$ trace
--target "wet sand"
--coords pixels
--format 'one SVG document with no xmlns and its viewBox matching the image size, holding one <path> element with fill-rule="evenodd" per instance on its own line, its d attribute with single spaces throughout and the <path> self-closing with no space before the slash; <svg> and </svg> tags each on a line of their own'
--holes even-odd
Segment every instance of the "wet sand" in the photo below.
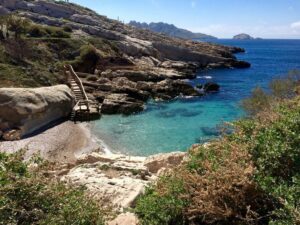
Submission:
<svg viewBox="0 0 300 225">
<path fill-rule="evenodd" d="M 93 138 L 89 128 L 89 124 L 87 123 L 74 124 L 73 122 L 68 121 L 63 123 L 59 124 L 40 133 L 36 135 L 19 141 L 7 142 L 0 142 L 0 152 L 13 153 L 23 149 L 26 150 L 25 159 L 29 158 L 35 154 L 39 154 L 43 158 L 53 162 L 64 163 L 72 163 L 76 162 L 76 158 L 82 154 L 91 152 L 96 151 L 102 151 L 101 146 Z"/>
</svg>

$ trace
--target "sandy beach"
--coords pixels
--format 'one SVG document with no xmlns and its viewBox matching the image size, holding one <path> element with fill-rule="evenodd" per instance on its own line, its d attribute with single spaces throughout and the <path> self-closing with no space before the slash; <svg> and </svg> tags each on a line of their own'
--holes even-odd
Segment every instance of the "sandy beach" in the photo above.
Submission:
<svg viewBox="0 0 300 225">
<path fill-rule="evenodd" d="M 0 142 L 0 152 L 14 153 L 22 149 L 26 150 L 25 159 L 29 158 L 35 154 L 39 154 L 43 158 L 53 162 L 64 163 L 74 163 L 80 155 L 96 151 L 100 152 L 103 151 L 101 145 L 93 138 L 89 127 L 90 125 L 87 123 L 73 124 L 75 123 L 68 121 L 57 125 L 42 132 L 34 136 L 24 139 L 18 141 L 6 142 Z"/>
</svg>

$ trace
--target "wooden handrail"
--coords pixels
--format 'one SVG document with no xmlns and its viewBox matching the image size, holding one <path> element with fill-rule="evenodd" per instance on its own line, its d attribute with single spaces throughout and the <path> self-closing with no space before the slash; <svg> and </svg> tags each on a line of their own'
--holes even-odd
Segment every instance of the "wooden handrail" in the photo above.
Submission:
<svg viewBox="0 0 300 225">
<path fill-rule="evenodd" d="M 83 95 L 84 100 L 86 104 L 88 111 L 89 109 L 89 100 L 84 88 L 81 80 L 76 73 L 71 65 L 64 65 L 65 69 L 69 71 L 69 75 L 71 75 L 74 79 L 74 80 L 79 87 Z M 79 104 L 80 100 L 79 102 L 75 105 Z"/>
</svg>

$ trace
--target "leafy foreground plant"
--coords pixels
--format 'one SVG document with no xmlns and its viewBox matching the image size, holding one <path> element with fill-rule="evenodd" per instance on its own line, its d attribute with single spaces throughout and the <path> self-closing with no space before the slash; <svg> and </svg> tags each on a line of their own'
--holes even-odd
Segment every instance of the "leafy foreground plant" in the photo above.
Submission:
<svg viewBox="0 0 300 225">
<path fill-rule="evenodd" d="M 287 99 L 284 90 L 273 83 L 277 88 L 276 96 L 264 94 L 265 99 L 271 99 L 273 104 L 268 107 L 262 107 L 253 118 L 241 120 L 233 124 L 235 133 L 223 137 L 205 146 L 195 147 L 189 151 L 189 160 L 167 176 L 167 178 L 161 178 L 157 184 L 149 188 L 145 195 L 138 200 L 135 210 L 143 225 L 160 224 L 164 225 L 199 224 L 274 224 L 291 225 L 300 224 L 300 97 L 295 97 L 291 100 Z M 179 191 L 174 193 L 173 188 L 178 180 L 182 182 Z M 280 98 L 278 93 L 280 88 Z"/>
<path fill-rule="evenodd" d="M 97 202 L 96 202 L 85 195 L 83 188 L 77 189 L 67 186 L 59 182 L 52 181 L 44 176 L 41 171 L 29 172 L 26 164 L 22 162 L 22 154 L 18 154 L 9 156 L 0 152 L 0 224 L 48 224 L 53 225 L 66 224 L 87 225 L 104 224 L 103 217 L 103 212 L 100 208 Z"/>
</svg>

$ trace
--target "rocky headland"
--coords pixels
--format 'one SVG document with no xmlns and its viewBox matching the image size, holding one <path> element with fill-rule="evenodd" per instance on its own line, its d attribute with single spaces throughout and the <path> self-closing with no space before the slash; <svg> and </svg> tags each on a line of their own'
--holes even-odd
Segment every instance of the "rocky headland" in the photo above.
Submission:
<svg viewBox="0 0 300 225">
<path fill-rule="evenodd" d="M 40 52 L 47 50 L 44 55 L 51 53 L 53 57 L 42 63 L 42 69 L 49 68 L 45 73 L 47 77 L 39 78 L 36 83 L 43 86 L 63 82 L 61 64 L 70 62 L 81 77 L 90 98 L 99 101 L 102 105 L 102 113 L 106 114 L 121 113 L 128 114 L 143 110 L 145 102 L 150 98 L 158 100 L 169 100 L 180 95 L 197 96 L 204 95 L 199 90 L 186 83 L 184 79 L 194 79 L 198 70 L 210 68 L 248 68 L 250 64 L 236 59 L 234 53 L 243 52 L 244 49 L 182 39 L 174 38 L 147 30 L 139 29 L 108 18 L 83 7 L 70 3 L 38 0 L 34 1 L 14 0 L 0 0 L 1 7 L 0 14 L 6 14 L 17 13 L 19 16 L 30 19 L 34 24 L 55 27 L 66 27 L 72 31 L 70 38 L 51 41 L 47 38 L 33 39 L 32 32 L 28 34 L 31 38 L 26 40 L 31 45 L 35 45 Z M 37 63 L 22 69 L 29 75 Z M 88 54 L 78 50 L 84 47 L 89 50 Z M 78 57 L 81 57 L 81 61 L 77 61 Z M 13 86 L 12 81 L 8 83 Z"/>
</svg>

